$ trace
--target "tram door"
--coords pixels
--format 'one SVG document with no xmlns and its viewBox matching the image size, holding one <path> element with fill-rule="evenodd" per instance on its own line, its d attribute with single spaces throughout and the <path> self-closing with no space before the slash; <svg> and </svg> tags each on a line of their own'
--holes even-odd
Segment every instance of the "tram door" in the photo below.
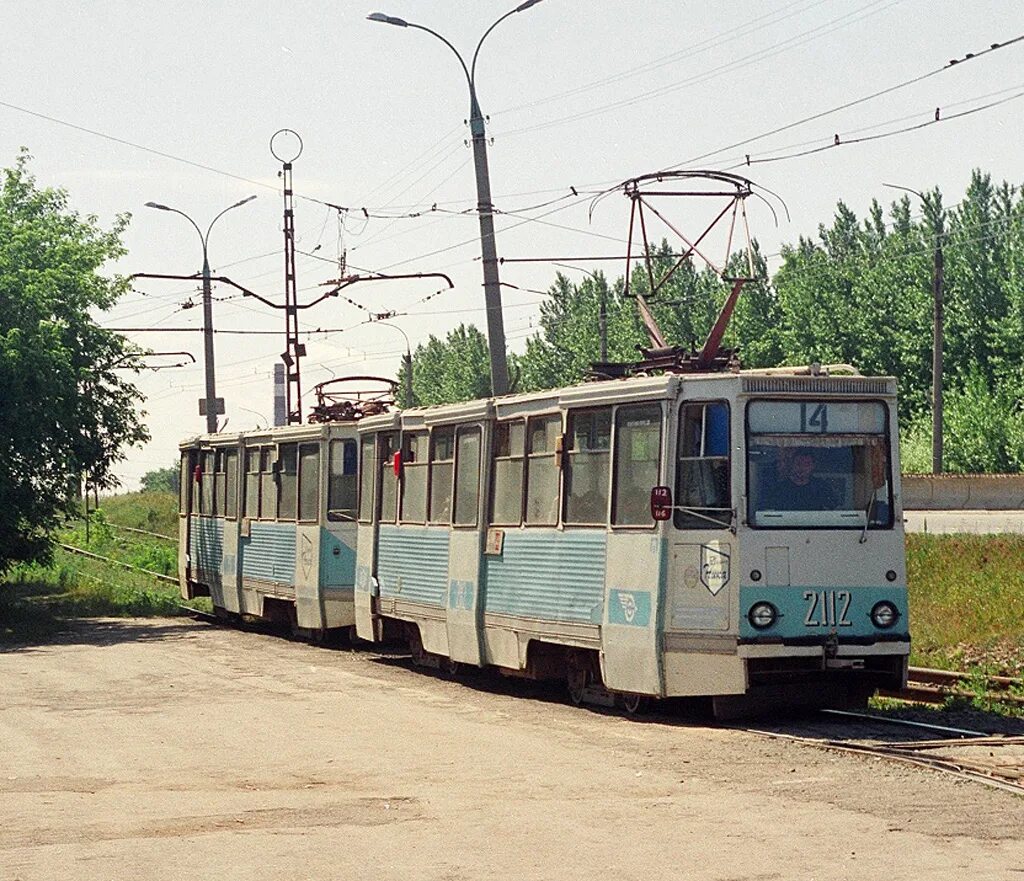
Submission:
<svg viewBox="0 0 1024 881">
<path fill-rule="evenodd" d="M 665 685 L 675 694 L 700 693 L 707 689 L 708 681 L 730 676 L 731 667 L 722 664 L 733 645 L 738 597 L 738 568 L 733 493 L 733 462 L 729 402 L 722 400 L 685 400 L 679 405 L 675 453 L 673 497 L 675 506 L 668 530 L 669 561 L 664 620 L 666 650 L 683 653 L 686 661 L 665 672 L 676 680 Z M 720 682 L 720 688 L 732 690 L 731 686 L 742 688 L 742 683 Z"/>
<path fill-rule="evenodd" d="M 377 562 L 378 532 L 381 517 L 389 517 L 394 522 L 397 500 L 397 480 L 392 470 L 392 461 L 398 437 L 397 432 L 363 433 L 359 440 L 359 487 L 354 598 L 355 625 L 357 634 L 360 638 L 371 641 L 382 641 L 383 631 L 377 611 L 377 601 L 379 590 L 375 576 Z"/>
<path fill-rule="evenodd" d="M 480 589 L 481 557 L 485 519 L 482 508 L 482 474 L 481 459 L 484 437 L 482 425 L 460 425 L 455 432 L 455 472 L 451 534 L 450 532 L 447 610 L 447 633 L 450 659 L 458 662 L 476 665 L 482 665 L 482 598 Z"/>
</svg>

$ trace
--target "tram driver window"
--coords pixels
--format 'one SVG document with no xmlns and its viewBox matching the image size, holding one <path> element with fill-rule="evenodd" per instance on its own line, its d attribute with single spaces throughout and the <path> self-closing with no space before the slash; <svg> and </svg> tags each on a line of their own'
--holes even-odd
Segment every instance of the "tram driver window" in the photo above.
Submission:
<svg viewBox="0 0 1024 881">
<path fill-rule="evenodd" d="M 677 452 L 674 526 L 680 529 L 711 529 L 728 527 L 732 521 L 730 458 L 729 408 L 726 402 L 686 403 L 681 407 L 679 436 Z"/>
<path fill-rule="evenodd" d="M 359 472 L 359 521 L 365 523 L 373 520 L 375 478 L 377 471 L 377 460 L 375 454 L 376 439 L 374 435 L 362 436 L 360 443 L 361 465 Z"/>
</svg>

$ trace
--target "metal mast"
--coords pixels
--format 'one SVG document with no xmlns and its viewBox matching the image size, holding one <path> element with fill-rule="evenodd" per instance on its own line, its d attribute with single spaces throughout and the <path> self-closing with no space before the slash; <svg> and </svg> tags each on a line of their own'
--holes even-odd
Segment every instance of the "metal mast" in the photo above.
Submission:
<svg viewBox="0 0 1024 881">
<path fill-rule="evenodd" d="M 292 164 L 302 152 L 302 140 L 297 133 L 289 129 L 281 129 L 271 139 L 271 150 L 274 156 L 282 162 L 281 174 L 283 189 L 284 219 L 283 227 L 284 239 L 286 348 L 281 357 L 286 369 L 286 404 L 287 424 L 302 424 L 300 359 L 307 353 L 305 347 L 299 340 L 297 289 L 295 256 L 294 200 L 292 178 Z M 275 148 L 275 140 L 291 135 L 297 142 L 297 147 L 288 153 L 280 154 L 281 147 Z M 283 156 L 292 156 L 288 160 Z"/>
</svg>

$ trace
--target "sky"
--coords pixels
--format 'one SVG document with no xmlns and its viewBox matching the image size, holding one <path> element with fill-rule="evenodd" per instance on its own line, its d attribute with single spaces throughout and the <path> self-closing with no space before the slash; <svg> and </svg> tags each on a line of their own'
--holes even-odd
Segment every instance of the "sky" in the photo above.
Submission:
<svg viewBox="0 0 1024 881">
<path fill-rule="evenodd" d="M 189 275 L 202 267 L 200 236 L 184 218 L 145 207 L 152 200 L 187 212 L 204 229 L 220 210 L 254 193 L 257 199 L 222 216 L 209 235 L 211 269 L 278 303 L 284 298 L 282 195 L 270 138 L 282 128 L 299 133 L 303 149 L 294 166 L 299 302 L 313 300 L 339 272 L 339 253 L 346 253 L 346 272 L 447 273 L 456 286 L 440 294 L 437 279 L 373 282 L 345 290 L 353 302 L 331 299 L 301 314 L 304 334 L 303 398 L 315 382 L 350 373 L 395 376 L 407 335 L 413 347 L 464 322 L 485 326 L 466 79 L 452 50 L 427 32 L 366 21 L 366 14 L 379 10 L 438 31 L 469 59 L 481 35 L 514 1 L 379 0 L 203 2 L 4 0 L 3 50 L 0 54 L 0 166 L 9 166 L 26 146 L 38 184 L 66 188 L 74 208 L 108 228 L 119 213 L 133 215 L 124 239 L 129 254 L 107 270 Z M 770 256 L 830 219 L 840 199 L 863 217 L 874 197 L 886 203 L 901 195 L 882 184 L 942 189 L 947 205 L 959 201 L 974 168 L 1023 184 L 1024 42 L 940 70 L 950 62 L 1024 34 L 1024 6 L 1003 0 L 642 0 L 546 0 L 498 24 L 480 49 L 475 84 L 488 124 L 490 170 L 501 268 L 505 330 L 513 352 L 536 330 L 542 297 L 559 269 L 550 262 L 514 263 L 524 257 L 577 257 L 570 278 L 600 268 L 614 278 L 625 266 L 582 258 L 625 253 L 630 202 L 614 195 L 592 206 L 592 196 L 630 177 L 671 167 L 720 169 L 830 143 L 887 132 L 998 102 L 996 106 L 908 133 L 735 170 L 780 195 L 789 209 L 776 220 L 761 203 L 749 203 L 750 230 Z M 197 283 L 139 279 L 133 292 L 96 320 L 110 328 L 135 328 L 129 339 L 155 351 L 190 351 L 196 365 L 138 374 L 151 440 L 116 469 L 127 490 L 147 471 L 174 464 L 180 439 L 205 430 L 196 402 L 204 393 L 200 297 Z M 272 366 L 284 349 L 283 314 L 217 286 L 214 316 L 215 336 L 217 394 L 226 399 L 226 430 L 249 430 L 272 419 Z M 708 205 L 672 201 L 665 214 L 686 233 L 707 217 Z M 771 135 L 761 135 L 935 71 L 930 77 Z M 395 311 L 394 327 L 364 323 L 370 312 Z"/>
</svg>

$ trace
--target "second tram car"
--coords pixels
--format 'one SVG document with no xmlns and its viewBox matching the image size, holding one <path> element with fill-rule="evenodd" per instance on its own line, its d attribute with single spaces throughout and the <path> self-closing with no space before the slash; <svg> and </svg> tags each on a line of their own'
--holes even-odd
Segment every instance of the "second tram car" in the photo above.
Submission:
<svg viewBox="0 0 1024 881">
<path fill-rule="evenodd" d="M 312 635 L 354 625 L 353 593 L 356 532 L 355 516 L 358 472 L 358 446 L 354 422 L 283 427 L 239 434 L 203 435 L 181 443 L 181 501 L 179 523 L 179 574 L 182 597 L 209 596 L 218 614 L 264 618 Z"/>
<path fill-rule="evenodd" d="M 711 696 L 719 716 L 785 703 L 843 706 L 862 704 L 877 687 L 898 689 L 905 683 L 910 645 L 897 438 L 896 384 L 894 378 L 819 374 L 796 369 L 638 377 L 587 383 L 567 388 L 373 416 L 361 420 L 355 618 L 358 636 L 375 641 L 403 633 L 419 662 L 447 665 L 494 666 L 512 675 L 565 680 L 573 701 L 617 699 L 631 712 L 649 698 Z"/>
</svg>

